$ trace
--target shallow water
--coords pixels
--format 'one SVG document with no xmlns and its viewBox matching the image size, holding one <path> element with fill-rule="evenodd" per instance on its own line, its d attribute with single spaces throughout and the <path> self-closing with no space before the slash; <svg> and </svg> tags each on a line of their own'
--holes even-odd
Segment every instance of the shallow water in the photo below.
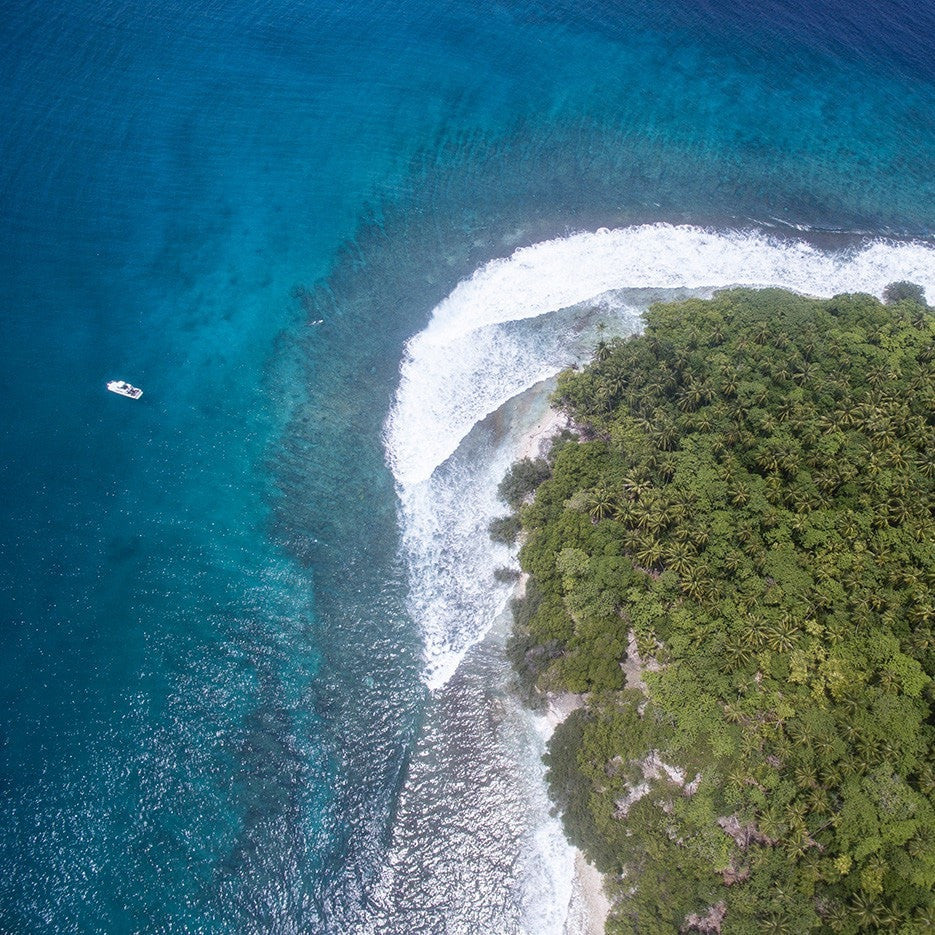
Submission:
<svg viewBox="0 0 935 935">
<path fill-rule="evenodd" d="M 235 3 L 9 3 L 1 23 L 0 306 L 4 326 L 0 682 L 0 928 L 9 931 L 480 931 L 498 905 L 507 931 L 545 931 L 562 917 L 568 858 L 543 809 L 532 723 L 504 700 L 502 660 L 485 634 L 507 595 L 483 577 L 505 559 L 479 535 L 494 504 L 491 484 L 510 457 L 510 439 L 471 428 L 512 396 L 585 352 L 598 319 L 630 329 L 649 288 L 709 288 L 731 282 L 777 282 L 820 293 L 911 276 L 932 288 L 934 17 L 929 4 L 761 3 L 754 18 L 726 0 L 619 8 L 619 3 Z M 736 228 L 807 236 L 821 250 L 851 248 L 877 233 L 921 237 L 834 262 L 800 247 L 731 234 Z M 507 260 L 517 249 L 575 232 L 662 221 L 700 224 L 722 232 L 712 245 L 671 229 L 565 239 Z M 116 376 L 145 388 L 138 403 L 105 393 L 102 383 Z M 483 766 L 486 778 L 460 808 L 451 789 Z M 419 861 L 425 850 L 462 855 L 457 879 L 444 861 Z M 510 775 L 527 776 L 513 798 L 499 792 Z"/>
</svg>

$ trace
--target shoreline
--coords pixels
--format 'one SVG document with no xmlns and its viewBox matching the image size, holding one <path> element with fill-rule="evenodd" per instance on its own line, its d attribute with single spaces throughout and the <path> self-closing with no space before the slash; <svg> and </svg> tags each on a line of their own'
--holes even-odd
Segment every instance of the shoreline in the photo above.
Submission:
<svg viewBox="0 0 935 935">
<path fill-rule="evenodd" d="M 582 852 L 576 849 L 575 856 L 573 888 L 563 935 L 604 935 L 607 921 L 610 913 L 611 905 L 605 891 L 603 874 L 590 864 Z"/>
<path fill-rule="evenodd" d="M 588 861 L 584 853 L 579 848 L 574 848 L 574 873 L 572 883 L 572 891 L 562 935 L 604 935 L 611 908 L 611 904 L 604 887 L 604 875 Z M 571 693 L 563 693 L 549 696 L 547 709 L 543 717 L 547 725 L 547 737 L 551 736 L 557 726 L 584 704 L 584 696 Z"/>
<path fill-rule="evenodd" d="M 604 935 L 606 924 L 612 906 L 605 892 L 603 874 L 590 864 L 581 850 L 574 848 L 574 867 L 570 898 L 562 931 L 564 935 Z M 545 456 L 550 438 L 570 425 L 568 417 L 550 407 L 525 435 L 516 459 L 534 458 Z M 549 738 L 558 725 L 583 704 L 582 696 L 571 693 L 550 695 L 546 712 L 541 716 L 545 724 L 545 736 Z M 528 575 L 524 572 L 516 585 L 515 595 L 520 596 L 524 593 Z"/>
<path fill-rule="evenodd" d="M 549 442 L 553 436 L 564 429 L 569 427 L 569 421 L 567 416 L 549 407 L 546 412 L 531 428 L 524 437 L 518 452 L 516 459 L 544 457 Z"/>
</svg>

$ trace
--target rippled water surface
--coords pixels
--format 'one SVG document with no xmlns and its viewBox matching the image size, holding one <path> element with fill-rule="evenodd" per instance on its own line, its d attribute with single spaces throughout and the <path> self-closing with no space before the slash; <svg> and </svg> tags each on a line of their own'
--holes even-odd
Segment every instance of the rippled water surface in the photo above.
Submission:
<svg viewBox="0 0 935 935">
<path fill-rule="evenodd" d="M 630 334 L 649 301 L 736 283 L 779 284 L 820 294 L 913 278 L 935 293 L 931 234 L 935 209 L 935 17 L 931 4 L 769 1 L 752 10 L 727 0 L 650 3 L 210 2 L 12 1 L 1 18 L 0 307 L 4 337 L 0 535 L 0 930 L 12 932 L 561 932 L 569 905 L 571 860 L 540 785 L 543 725 L 515 703 L 501 652 L 508 587 L 495 584 L 492 570 L 511 559 L 482 535 L 498 506 L 493 487 L 545 405 L 532 386 L 588 352 L 598 324 Z M 103 391 L 113 377 L 144 387 L 135 403 Z"/>
</svg>

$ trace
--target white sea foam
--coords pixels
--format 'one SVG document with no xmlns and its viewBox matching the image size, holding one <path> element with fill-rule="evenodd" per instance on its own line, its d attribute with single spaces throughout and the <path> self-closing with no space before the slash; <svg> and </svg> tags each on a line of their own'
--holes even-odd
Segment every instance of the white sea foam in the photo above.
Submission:
<svg viewBox="0 0 935 935">
<path fill-rule="evenodd" d="M 425 634 L 426 682 L 435 689 L 446 682 L 469 647 L 481 639 L 508 592 L 493 582 L 492 570 L 507 554 L 486 541 L 486 525 L 501 510 L 493 489 L 511 459 L 508 449 L 484 452 L 480 457 L 451 458 L 473 427 L 521 391 L 573 362 L 570 316 L 557 313 L 583 303 L 600 304 L 617 315 L 622 332 L 637 328 L 635 308 L 613 309 L 613 291 L 640 287 L 710 289 L 734 285 L 779 286 L 822 297 L 853 290 L 880 295 L 887 282 L 904 279 L 919 283 L 935 296 L 935 250 L 926 243 L 875 241 L 859 249 L 826 253 L 803 241 L 771 238 L 758 233 L 712 232 L 693 227 L 658 224 L 574 235 L 533 245 L 481 267 L 435 308 L 428 326 L 407 343 L 396 399 L 385 429 L 387 455 L 400 493 L 404 546 L 410 570 L 412 613 Z"/>
<path fill-rule="evenodd" d="M 388 456 L 397 481 L 405 487 L 426 479 L 451 454 L 476 421 L 491 412 L 530 382 L 546 375 L 545 362 L 535 359 L 536 371 L 517 359 L 516 348 L 501 348 L 496 325 L 529 318 L 583 302 L 602 293 L 629 287 L 694 288 L 736 285 L 779 286 L 823 297 L 846 291 L 866 291 L 877 295 L 893 279 L 909 279 L 935 291 L 932 247 L 916 243 L 874 242 L 859 251 L 824 252 L 802 241 L 773 239 L 758 233 L 712 232 L 693 227 L 655 224 L 597 233 L 581 233 L 519 249 L 509 258 L 492 261 L 476 271 L 437 306 L 427 327 L 407 344 L 396 403 L 387 425 Z"/>
<path fill-rule="evenodd" d="M 495 583 L 492 570 L 509 558 L 509 550 L 491 543 L 485 532 L 491 518 L 505 510 L 496 497 L 496 484 L 522 447 L 522 434 L 543 415 L 544 400 L 519 393 L 575 360 L 595 342 L 593 326 L 600 318 L 612 333 L 630 333 L 640 328 L 640 310 L 630 289 L 694 289 L 703 294 L 728 285 L 776 285 L 823 297 L 847 290 L 880 294 L 887 283 L 900 278 L 918 282 L 935 296 L 935 252 L 931 245 L 878 241 L 858 250 L 825 253 L 803 242 L 770 239 L 760 234 L 707 232 L 693 227 L 652 226 L 574 235 L 519 250 L 508 259 L 490 262 L 461 284 L 434 310 L 428 326 L 408 343 L 395 404 L 386 425 L 387 456 L 397 481 L 404 548 L 410 576 L 410 611 L 422 630 L 425 644 L 425 681 L 433 690 L 444 687 L 469 649 L 482 639 L 509 595 L 509 587 Z M 544 801 L 530 810 L 529 828 L 509 832 L 523 835 L 522 864 L 510 886 L 518 916 L 499 920 L 502 930 L 519 933 L 560 933 L 576 922 L 568 915 L 574 854 Z M 443 862 L 437 868 L 438 884 L 457 889 L 456 905 L 467 921 L 477 916 L 473 899 L 446 877 Z M 479 829 L 471 829 L 462 859 L 474 868 Z M 541 771 L 539 749 L 530 752 L 527 768 Z M 458 849 L 456 833 L 442 847 Z M 492 831 L 485 837 L 507 847 Z"/>
</svg>

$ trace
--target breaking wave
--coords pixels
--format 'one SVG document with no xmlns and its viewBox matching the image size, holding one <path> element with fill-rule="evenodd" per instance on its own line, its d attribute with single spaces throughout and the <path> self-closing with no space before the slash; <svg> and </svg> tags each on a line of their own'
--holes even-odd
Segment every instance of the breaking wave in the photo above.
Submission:
<svg viewBox="0 0 935 935">
<path fill-rule="evenodd" d="M 407 342 L 395 401 L 384 430 L 387 457 L 399 491 L 404 550 L 410 577 L 410 610 L 422 630 L 425 643 L 425 681 L 432 689 L 445 685 L 466 651 L 482 637 L 508 597 L 508 587 L 494 583 L 493 571 L 509 554 L 487 541 L 486 526 L 502 509 L 495 499 L 495 484 L 516 453 L 516 446 L 487 446 L 452 459 L 475 427 L 522 391 L 555 374 L 593 346 L 593 326 L 598 318 L 612 321 L 612 334 L 636 332 L 645 303 L 634 299 L 632 290 L 692 290 L 702 295 L 730 285 L 777 286 L 817 296 L 859 291 L 880 295 L 888 282 L 905 279 L 924 285 L 929 296 L 935 294 L 935 251 L 929 243 L 876 240 L 842 250 L 825 251 L 803 240 L 773 238 L 758 232 L 716 232 L 690 226 L 658 224 L 577 234 L 532 245 L 481 267 L 436 307 L 426 328 Z"/>
</svg>

